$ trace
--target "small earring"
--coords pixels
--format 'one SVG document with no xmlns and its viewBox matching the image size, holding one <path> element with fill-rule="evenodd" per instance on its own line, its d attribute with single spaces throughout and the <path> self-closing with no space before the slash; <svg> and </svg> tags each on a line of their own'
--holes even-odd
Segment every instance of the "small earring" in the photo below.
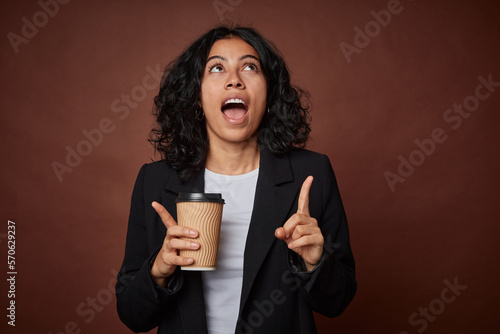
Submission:
<svg viewBox="0 0 500 334">
<path fill-rule="evenodd" d="M 267 108 L 267 114 L 271 113 L 270 112 L 270 110 L 268 106 Z"/>
<path fill-rule="evenodd" d="M 202 121 L 204 119 L 204 115 L 205 116 L 203 111 L 202 108 L 198 108 L 197 110 L 196 108 L 195 115 L 195 119 L 199 121 Z"/>
</svg>

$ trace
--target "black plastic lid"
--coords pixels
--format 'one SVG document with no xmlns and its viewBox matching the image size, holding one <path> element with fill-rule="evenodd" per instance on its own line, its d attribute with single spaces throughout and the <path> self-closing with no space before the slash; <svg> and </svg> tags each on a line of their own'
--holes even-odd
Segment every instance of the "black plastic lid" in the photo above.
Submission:
<svg viewBox="0 0 500 334">
<path fill-rule="evenodd" d="M 220 203 L 224 204 L 224 201 L 220 193 L 179 193 L 179 194 L 176 200 L 176 203 L 181 202 L 205 202 Z"/>
</svg>

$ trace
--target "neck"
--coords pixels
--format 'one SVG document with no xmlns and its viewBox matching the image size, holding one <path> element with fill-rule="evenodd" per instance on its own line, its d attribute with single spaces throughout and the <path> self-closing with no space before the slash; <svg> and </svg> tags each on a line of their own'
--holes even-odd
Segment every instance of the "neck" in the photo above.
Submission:
<svg viewBox="0 0 500 334">
<path fill-rule="evenodd" d="M 206 163 L 206 168 L 215 173 L 226 175 L 239 175 L 251 172 L 259 167 L 260 159 L 260 150 L 256 139 L 248 142 L 239 143 L 235 145 L 210 145 Z"/>
</svg>

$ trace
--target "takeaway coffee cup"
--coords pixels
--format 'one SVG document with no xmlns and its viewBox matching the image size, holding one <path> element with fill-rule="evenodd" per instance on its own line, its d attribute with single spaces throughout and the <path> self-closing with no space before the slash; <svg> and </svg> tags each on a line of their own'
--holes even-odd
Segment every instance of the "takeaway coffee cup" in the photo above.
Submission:
<svg viewBox="0 0 500 334">
<path fill-rule="evenodd" d="M 201 247 L 197 250 L 180 250 L 180 256 L 191 257 L 194 259 L 194 263 L 190 265 L 181 267 L 181 270 L 208 271 L 212 271 L 216 269 L 218 247 L 219 243 L 221 220 L 224 201 L 220 194 L 210 193 L 180 193 L 176 200 L 177 214 L 177 222 L 179 226 L 184 226 L 196 229 L 199 233 L 198 238 L 194 239 L 183 238 L 181 239 L 198 242 Z"/>
</svg>

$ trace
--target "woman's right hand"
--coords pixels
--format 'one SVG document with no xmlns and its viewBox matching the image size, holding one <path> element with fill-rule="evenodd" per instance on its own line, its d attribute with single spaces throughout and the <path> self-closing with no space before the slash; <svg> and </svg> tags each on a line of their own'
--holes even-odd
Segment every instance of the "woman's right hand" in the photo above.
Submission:
<svg viewBox="0 0 500 334">
<path fill-rule="evenodd" d="M 194 238 L 198 237 L 198 233 L 196 230 L 186 227 L 179 226 L 165 208 L 160 204 L 154 201 L 152 205 L 166 227 L 167 231 L 162 247 L 156 257 L 153 265 L 151 269 L 151 274 L 154 281 L 159 285 L 165 287 L 168 281 L 168 277 L 173 274 L 177 266 L 189 265 L 195 262 L 193 258 L 179 256 L 178 250 L 195 250 L 199 248 L 200 244 L 193 241 L 183 240 L 179 238 Z"/>
</svg>

